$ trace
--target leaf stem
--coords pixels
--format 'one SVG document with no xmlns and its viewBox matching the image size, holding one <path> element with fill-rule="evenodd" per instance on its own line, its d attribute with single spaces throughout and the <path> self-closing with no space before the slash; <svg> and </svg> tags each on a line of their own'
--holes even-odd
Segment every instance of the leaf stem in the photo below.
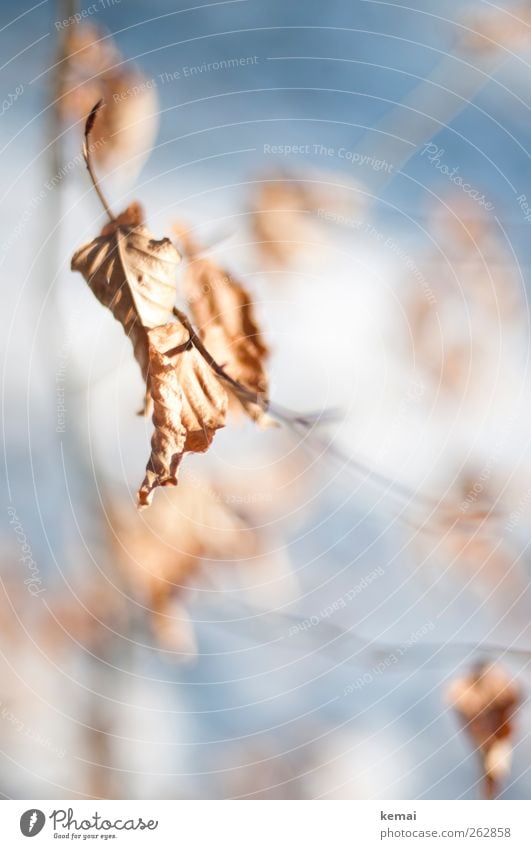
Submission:
<svg viewBox="0 0 531 849">
<path fill-rule="evenodd" d="M 243 385 L 228 375 L 226 371 L 217 362 L 207 350 L 191 324 L 187 316 L 181 311 L 174 307 L 173 312 L 174 314 L 188 331 L 190 335 L 190 340 L 212 369 L 221 379 L 228 383 L 239 396 L 243 396 L 248 401 L 257 404 L 265 411 L 269 410 L 269 401 L 257 393 L 253 392 Z"/>
<path fill-rule="evenodd" d="M 89 144 L 89 137 L 98 113 L 103 103 L 103 99 L 100 99 L 92 108 L 85 123 L 84 138 L 82 150 L 87 169 L 96 192 L 111 222 L 115 222 L 115 217 L 101 189 L 92 164 L 91 155 Z"/>
<path fill-rule="evenodd" d="M 173 313 L 188 331 L 190 335 L 189 341 L 199 352 L 218 377 L 223 381 L 228 384 L 239 399 L 256 405 L 277 419 L 293 426 L 297 425 L 310 428 L 319 423 L 325 423 L 331 419 L 333 420 L 335 416 L 323 411 L 309 414 L 298 414 L 273 403 L 262 395 L 252 391 L 229 375 L 221 365 L 217 362 L 204 345 L 186 315 L 174 306 Z"/>
</svg>

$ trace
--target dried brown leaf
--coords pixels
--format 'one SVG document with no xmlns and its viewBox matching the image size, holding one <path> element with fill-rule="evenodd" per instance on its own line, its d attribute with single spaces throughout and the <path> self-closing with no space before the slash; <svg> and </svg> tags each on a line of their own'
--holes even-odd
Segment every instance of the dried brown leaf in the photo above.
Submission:
<svg viewBox="0 0 531 849">
<path fill-rule="evenodd" d="M 484 53 L 503 48 L 510 50 L 521 49 L 527 47 L 531 40 L 531 10 L 528 5 L 521 5 L 510 9 L 494 8 L 484 9 L 464 18 L 463 22 L 467 28 L 462 38 L 462 42 L 466 48 L 479 53 Z"/>
<path fill-rule="evenodd" d="M 500 667 L 480 664 L 469 674 L 453 681 L 448 692 L 448 698 L 460 717 L 474 747 L 480 755 L 484 776 L 484 795 L 488 798 L 493 798 L 498 795 L 503 780 L 509 772 L 514 731 L 513 721 L 515 713 L 521 702 L 521 690 L 517 683 Z"/>
<path fill-rule="evenodd" d="M 177 489 L 167 489 L 148 511 L 139 512 L 132 509 L 130 503 L 116 502 L 109 505 L 108 512 L 112 520 L 112 546 L 116 561 L 128 584 L 149 610 L 151 626 L 160 646 L 182 652 L 193 652 L 193 628 L 186 613 L 185 598 L 187 591 L 208 583 L 207 560 L 214 560 L 247 563 L 247 558 L 255 558 L 259 547 L 256 531 L 245 522 L 223 495 L 206 480 L 194 476 L 185 476 Z"/>
<path fill-rule="evenodd" d="M 118 165 L 130 171 L 140 171 L 143 156 L 152 146 L 158 126 L 158 100 L 155 87 L 137 67 L 125 62 L 109 34 L 87 21 L 70 26 L 64 34 L 57 106 L 61 119 L 78 122 L 84 119 L 95 102 L 101 99 L 105 105 L 96 117 L 92 145 L 93 157 L 99 165 L 116 172 Z"/>
<path fill-rule="evenodd" d="M 92 650 L 102 650 L 108 642 L 110 633 L 123 630 L 126 625 L 128 612 L 123 598 L 117 590 L 113 591 L 108 584 L 94 584 L 83 588 L 80 592 L 70 593 L 67 597 L 60 595 L 54 599 L 53 604 L 43 608 L 39 635 L 43 642 L 55 650 L 65 650 L 77 643 Z"/>
<path fill-rule="evenodd" d="M 92 135 L 92 144 L 95 160 L 107 170 L 121 168 L 136 172 L 140 170 L 144 158 L 153 145 L 158 127 L 158 100 L 155 90 L 136 68 L 124 67 L 107 73 L 100 80 L 100 95 L 104 103 L 104 107 L 97 117 Z"/>
<path fill-rule="evenodd" d="M 151 444 L 151 454 L 146 470 L 146 475 L 138 493 L 139 506 L 147 506 L 151 502 L 153 490 L 158 487 L 177 484 L 177 470 L 185 452 L 200 453 L 206 451 L 212 442 L 216 430 L 225 425 L 228 398 L 225 389 L 203 357 L 190 343 L 189 331 L 179 322 L 149 329 L 149 387 L 154 406 L 153 421 L 155 427 Z"/>
<path fill-rule="evenodd" d="M 269 351 L 259 327 L 250 295 L 241 282 L 237 281 L 231 274 L 212 260 L 199 256 L 199 249 L 181 225 L 175 225 L 175 232 L 188 255 L 189 262 L 183 276 L 182 287 L 199 335 L 209 353 L 224 369 L 230 377 L 266 401 L 268 393 L 268 381 L 265 364 Z M 271 423 L 262 406 L 240 397 L 238 401 L 252 418 L 263 426 Z"/>
<path fill-rule="evenodd" d="M 521 275 L 517 265 L 500 236 L 500 231 L 486 215 L 481 213 L 473 201 L 450 194 L 436 210 L 431 210 L 430 222 L 443 262 L 434 265 L 433 275 L 437 274 L 439 281 L 447 284 L 439 287 L 440 292 L 438 298 L 442 301 L 445 296 L 461 300 L 465 298 L 469 309 L 480 318 L 494 322 L 497 330 L 500 322 L 509 322 L 514 326 L 521 322 L 526 310 L 522 292 Z M 458 267 L 459 287 L 457 292 L 452 280 Z"/>
<path fill-rule="evenodd" d="M 326 221 L 339 221 L 347 215 L 351 216 L 364 205 L 363 196 L 355 184 L 343 177 L 340 185 L 335 184 L 329 173 L 318 170 L 309 170 L 299 175 L 277 172 L 259 182 L 251 199 L 251 219 L 258 250 L 264 260 L 273 265 L 287 265 L 299 255 L 312 256 L 319 251 L 326 240 L 322 225 Z"/>
<path fill-rule="evenodd" d="M 121 62 L 121 56 L 112 38 L 101 28 L 89 22 L 72 24 L 63 34 L 63 61 L 60 67 L 60 83 L 58 95 L 57 109 L 62 120 L 81 121 L 88 113 L 94 103 L 102 97 L 101 78 Z"/>
<path fill-rule="evenodd" d="M 140 366 L 143 377 L 147 379 L 148 357 L 147 328 L 156 327 L 169 319 L 175 301 L 176 293 L 175 270 L 181 259 L 180 255 L 169 239 L 156 240 L 142 222 L 142 212 L 138 204 L 133 203 L 120 215 L 104 227 L 100 236 L 82 246 L 72 257 L 71 269 L 81 273 L 100 302 L 110 309 L 116 320 L 120 322 L 132 342 L 135 356 Z"/>
<path fill-rule="evenodd" d="M 312 217 L 313 202 L 306 196 L 303 188 L 295 180 L 264 181 L 252 202 L 252 223 L 254 235 L 258 243 L 258 250 L 265 260 L 274 264 L 287 265 L 302 251 L 307 250 L 319 238 L 319 229 Z"/>
</svg>

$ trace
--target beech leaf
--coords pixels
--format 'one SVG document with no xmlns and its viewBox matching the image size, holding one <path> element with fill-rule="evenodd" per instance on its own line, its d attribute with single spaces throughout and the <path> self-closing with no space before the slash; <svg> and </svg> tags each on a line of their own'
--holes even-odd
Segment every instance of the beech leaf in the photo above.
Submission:
<svg viewBox="0 0 531 849">
<path fill-rule="evenodd" d="M 108 171 L 112 170 L 115 177 L 124 171 L 130 180 L 138 173 L 154 141 L 158 126 L 158 101 L 156 90 L 137 67 L 124 60 L 109 33 L 87 20 L 70 26 L 63 36 L 56 105 L 60 120 L 76 123 L 82 120 L 95 102 L 101 98 L 106 107 L 93 116 L 92 148 L 94 160 Z"/>
<path fill-rule="evenodd" d="M 133 203 L 120 215 L 109 222 L 103 229 L 100 235 L 80 248 L 72 258 L 71 269 L 81 273 L 100 302 L 112 311 L 113 315 L 122 325 L 126 334 L 130 337 L 143 377 L 147 379 L 148 355 L 147 329 L 163 324 L 170 317 L 176 294 L 175 270 L 181 259 L 180 254 L 169 239 L 156 240 L 142 221 L 142 212 L 139 204 Z"/>
<path fill-rule="evenodd" d="M 253 573 L 262 566 L 262 560 L 275 564 L 277 556 L 266 555 L 263 549 L 265 541 L 249 520 L 240 514 L 240 506 L 233 503 L 231 496 L 208 479 L 192 473 L 182 476 L 178 488 L 168 488 L 141 517 L 127 499 L 112 499 L 106 505 L 106 511 L 110 518 L 112 555 L 132 594 L 136 596 L 149 612 L 148 618 L 158 644 L 180 654 L 180 660 L 189 660 L 195 643 L 193 627 L 186 610 L 187 595 L 198 587 L 211 588 L 221 577 L 224 582 L 236 573 L 236 581 L 243 570 Z M 219 568 L 227 560 L 228 570 Z"/>
<path fill-rule="evenodd" d="M 511 763 L 512 745 L 514 734 L 514 717 L 522 700 L 522 691 L 517 682 L 499 667 L 481 663 L 468 674 L 453 680 L 448 691 L 448 699 L 460 717 L 472 744 L 479 754 L 483 772 L 483 796 L 488 799 L 495 798 L 500 792 L 503 780 L 508 775 Z"/>
<path fill-rule="evenodd" d="M 177 471 L 185 452 L 201 453 L 207 450 L 213 439 L 216 430 L 225 425 L 228 398 L 227 393 L 207 362 L 192 344 L 188 330 L 180 321 L 148 330 L 149 350 L 149 387 L 154 406 L 153 418 L 154 430 L 151 443 L 151 455 L 146 468 L 146 475 L 138 493 L 139 506 L 148 506 L 151 502 L 153 490 L 158 487 L 177 484 Z"/>
<path fill-rule="evenodd" d="M 250 417 L 263 426 L 272 424 L 264 409 L 267 404 L 268 382 L 265 366 L 269 351 L 257 322 L 251 296 L 241 282 L 237 281 L 229 272 L 210 259 L 199 256 L 199 249 L 180 224 L 176 224 L 174 229 L 189 259 L 183 278 L 182 285 L 191 314 L 201 340 L 208 351 L 230 377 L 264 400 L 263 407 L 243 396 L 235 395 Z"/>
</svg>

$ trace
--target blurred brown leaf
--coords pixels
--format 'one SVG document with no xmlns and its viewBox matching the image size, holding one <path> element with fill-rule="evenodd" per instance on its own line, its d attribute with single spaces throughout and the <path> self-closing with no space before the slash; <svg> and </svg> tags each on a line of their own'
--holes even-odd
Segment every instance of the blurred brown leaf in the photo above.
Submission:
<svg viewBox="0 0 531 849">
<path fill-rule="evenodd" d="M 438 297 L 442 299 L 451 294 L 465 303 L 476 317 L 495 323 L 497 327 L 504 321 L 513 325 L 521 321 L 525 310 L 521 273 L 514 257 L 508 249 L 504 234 L 488 214 L 480 210 L 475 202 L 465 197 L 451 194 L 429 214 L 430 223 L 442 260 L 433 272 L 444 285 L 438 287 Z"/>
<path fill-rule="evenodd" d="M 516 346 L 524 340 L 526 313 L 521 272 L 505 243 L 503 234 L 494 221 L 471 200 L 453 193 L 446 196 L 428 213 L 429 232 L 436 249 L 422 256 L 415 270 L 410 272 L 404 287 L 404 339 L 407 355 L 426 376 L 434 391 L 442 391 L 460 400 L 479 398 L 484 390 L 491 385 L 493 353 L 497 338 Z"/>
<path fill-rule="evenodd" d="M 259 550 L 258 535 L 226 500 L 221 492 L 207 481 L 194 476 L 190 478 L 184 477 L 177 489 L 166 489 L 147 511 L 138 512 L 130 505 L 120 501 L 112 502 L 107 512 L 111 519 L 112 547 L 118 564 L 132 590 L 144 603 L 148 609 L 151 626 L 161 646 L 183 652 L 192 652 L 194 643 L 193 630 L 184 604 L 186 592 L 208 582 L 206 560 L 218 560 L 232 564 L 255 557 Z"/>
<path fill-rule="evenodd" d="M 523 697 L 519 686 L 501 667 L 485 664 L 480 664 L 467 675 L 453 681 L 448 691 L 448 699 L 458 713 L 472 744 L 480 755 L 484 777 L 484 796 L 489 800 L 499 795 L 502 782 L 507 776 L 510 770 L 514 732 L 513 719 Z"/>
<path fill-rule="evenodd" d="M 502 48 L 510 50 L 519 49 L 527 47 L 531 41 L 531 9 L 528 4 L 520 4 L 509 9 L 497 8 L 490 8 L 475 12 L 464 17 L 461 22 L 468 28 L 462 35 L 462 42 L 465 48 L 482 53 Z"/>
<path fill-rule="evenodd" d="M 92 143 L 96 162 L 107 170 L 121 166 L 135 174 L 140 170 L 143 155 L 149 153 L 155 139 L 158 126 L 158 101 L 153 85 L 146 80 L 138 70 L 127 67 L 106 74 L 100 81 L 100 95 L 105 105 L 96 119 L 92 136 Z"/>
<path fill-rule="evenodd" d="M 62 590 L 56 592 L 51 603 L 43 608 L 40 626 L 40 636 L 44 644 L 49 646 L 51 650 L 58 651 L 74 647 L 76 643 L 91 652 L 103 651 L 116 631 L 124 632 L 127 621 L 127 609 L 125 600 L 118 590 L 110 584 L 100 582 L 96 585 L 84 586 L 78 592 Z"/>
<path fill-rule="evenodd" d="M 96 118 L 93 135 L 92 150 L 95 161 L 107 169 L 120 163 L 130 170 L 139 171 L 139 157 L 152 146 L 158 126 L 158 103 L 154 81 L 146 79 L 139 69 L 124 61 L 111 36 L 102 29 L 86 21 L 70 26 L 63 36 L 62 59 L 59 68 L 59 90 L 57 96 L 57 110 L 61 119 L 77 122 L 85 118 L 95 102 L 102 99 L 105 105 Z"/>
<path fill-rule="evenodd" d="M 101 78 L 122 61 L 120 53 L 110 35 L 100 28 L 89 22 L 70 25 L 64 32 L 62 48 L 63 60 L 60 70 L 60 83 L 59 98 L 56 105 L 57 111 L 63 120 L 81 120 L 85 118 L 95 102 L 102 97 Z"/>
<path fill-rule="evenodd" d="M 257 248 L 264 259 L 275 264 L 286 265 L 299 253 L 315 241 L 318 236 L 318 226 L 309 214 L 310 210 L 305 202 L 304 192 L 291 181 L 274 182 L 270 181 L 260 185 L 252 206 L 252 223 L 254 235 L 258 243 Z"/>
<path fill-rule="evenodd" d="M 489 481 L 484 468 L 470 466 L 463 469 L 445 499 L 431 515 L 430 520 L 433 529 L 437 528 L 437 542 L 435 546 L 432 534 L 421 534 L 412 541 L 415 557 L 424 564 L 435 567 L 437 576 L 443 574 L 460 585 L 461 589 L 473 594 L 482 605 L 493 608 L 496 616 L 502 615 L 510 604 L 513 624 L 518 623 L 525 629 L 528 621 L 528 578 L 519 543 L 503 530 L 500 523 L 501 517 L 506 517 L 511 501 L 501 497 L 507 485 L 506 477 L 489 471 Z"/>
<path fill-rule="evenodd" d="M 300 255 L 311 255 L 327 240 L 323 230 L 324 218 L 320 220 L 319 215 L 327 212 L 326 220 L 335 220 L 334 215 L 338 213 L 352 215 L 354 209 L 362 204 L 361 195 L 354 184 L 342 176 L 342 185 L 333 185 L 334 176 L 327 173 L 310 170 L 299 176 L 280 172 L 265 178 L 258 183 L 251 198 L 252 229 L 257 243 L 257 248 L 263 260 L 271 264 L 284 266 Z"/>
</svg>

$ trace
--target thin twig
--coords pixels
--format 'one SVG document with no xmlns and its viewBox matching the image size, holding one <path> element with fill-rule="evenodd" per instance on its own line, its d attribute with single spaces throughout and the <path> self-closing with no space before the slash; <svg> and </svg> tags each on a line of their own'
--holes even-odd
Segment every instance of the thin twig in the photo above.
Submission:
<svg viewBox="0 0 531 849">
<path fill-rule="evenodd" d="M 395 481 L 375 471 L 358 460 L 345 454 L 334 444 L 312 436 L 312 440 L 306 444 L 322 454 L 332 457 L 346 469 L 360 478 L 364 477 L 371 483 L 389 489 L 392 496 L 401 498 L 405 502 L 418 505 L 433 512 L 437 510 L 437 517 L 444 525 L 444 518 L 454 517 L 456 524 L 479 523 L 485 520 L 486 516 L 485 511 L 478 511 L 457 516 L 456 510 L 450 505 L 445 505 L 443 501 L 424 495 L 419 495 L 405 485 Z M 489 519 L 501 520 L 507 514 L 492 510 L 488 514 Z M 419 526 L 414 522 L 407 521 L 419 530 L 424 530 L 424 526 Z M 430 518 L 431 523 L 437 524 L 436 519 Z"/>
<path fill-rule="evenodd" d="M 103 104 L 103 99 L 100 99 L 92 108 L 86 121 L 85 126 L 82 150 L 87 169 L 96 192 L 111 222 L 116 220 L 100 186 L 93 167 L 91 157 L 91 153 L 89 145 L 89 137 L 94 125 L 99 110 Z"/>
<path fill-rule="evenodd" d="M 261 624 L 265 624 L 270 634 L 272 625 L 276 623 L 282 631 L 274 642 L 295 646 L 293 650 L 301 650 L 296 645 L 297 637 L 313 642 L 320 651 L 327 651 L 341 641 L 358 649 L 354 655 L 372 653 L 376 658 L 397 652 L 401 644 L 383 641 L 378 638 L 362 636 L 352 627 L 346 627 L 322 618 L 315 626 L 308 628 L 308 614 L 283 609 L 264 610 L 246 601 L 235 604 L 224 600 L 224 612 L 234 615 L 232 619 L 210 620 L 209 624 L 236 629 L 252 623 L 254 637 Z M 434 659 L 455 662 L 474 654 L 487 655 L 498 660 L 507 657 L 518 659 L 531 659 L 531 649 L 510 646 L 488 641 L 465 641 L 445 642 L 423 641 L 409 647 L 410 660 L 424 652 L 431 652 L 430 662 Z"/>
<path fill-rule="evenodd" d="M 330 456 L 359 477 L 363 476 L 373 483 L 388 490 L 390 495 L 404 504 L 416 505 L 429 510 L 432 514 L 437 511 L 435 516 L 431 515 L 422 524 L 401 516 L 401 521 L 419 531 L 439 530 L 443 527 L 447 528 L 447 520 L 453 517 L 454 525 L 462 524 L 477 526 L 486 519 L 484 511 L 457 516 L 455 509 L 433 498 L 415 493 L 406 486 L 381 475 L 359 461 L 344 454 L 333 444 L 312 436 L 312 441 L 309 446 L 319 450 L 324 456 Z M 338 415 L 337 411 L 323 411 L 315 413 L 300 414 L 273 404 L 258 393 L 253 392 L 230 376 L 206 348 L 186 315 L 174 306 L 173 313 L 188 331 L 189 339 L 170 354 L 186 350 L 190 345 L 194 346 L 219 378 L 230 386 L 240 400 L 255 404 L 293 429 L 296 434 L 300 434 L 301 429 L 308 431 L 318 424 L 324 424 L 337 419 Z M 488 518 L 500 520 L 505 515 L 495 511 L 491 511 Z"/>
<path fill-rule="evenodd" d="M 337 418 L 338 413 L 334 411 L 319 411 L 315 413 L 299 414 L 272 402 L 259 393 L 254 392 L 230 376 L 225 370 L 214 358 L 206 348 L 186 315 L 174 306 L 173 313 L 188 331 L 190 335 L 190 341 L 203 357 L 214 372 L 221 380 L 229 385 L 239 399 L 256 405 L 276 418 L 289 424 L 302 426 L 308 428 L 320 423 L 328 422 Z"/>
</svg>

